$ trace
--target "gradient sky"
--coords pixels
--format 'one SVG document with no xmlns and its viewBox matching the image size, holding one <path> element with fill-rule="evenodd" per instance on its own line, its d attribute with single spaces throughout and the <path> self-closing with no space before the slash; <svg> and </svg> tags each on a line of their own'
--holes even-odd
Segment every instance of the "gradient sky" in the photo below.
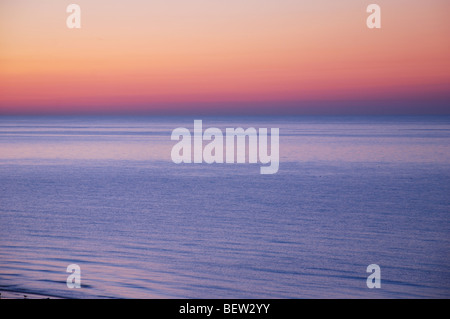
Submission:
<svg viewBox="0 0 450 319">
<path fill-rule="evenodd" d="M 2 0 L 0 4 L 0 114 L 146 113 L 186 114 L 193 113 L 225 114 L 230 113 L 255 114 L 345 114 L 349 113 L 412 114 L 450 114 L 450 0 L 380 0 L 372 1 L 350 0 L 184 0 L 122 1 Z M 66 25 L 66 6 L 74 2 L 81 6 L 81 29 L 68 29 Z M 377 3 L 382 9 L 382 29 L 368 29 L 366 7 L 371 3 Z"/>
</svg>

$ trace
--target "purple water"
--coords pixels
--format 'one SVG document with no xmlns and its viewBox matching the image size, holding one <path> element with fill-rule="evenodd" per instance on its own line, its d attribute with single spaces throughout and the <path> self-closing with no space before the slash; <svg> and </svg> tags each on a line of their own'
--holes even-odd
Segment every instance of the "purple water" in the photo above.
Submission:
<svg viewBox="0 0 450 319">
<path fill-rule="evenodd" d="M 202 118 L 205 127 L 280 127 L 280 170 L 274 175 L 259 175 L 259 164 L 173 164 L 169 153 L 175 142 L 170 140 L 171 131 L 180 126 L 192 129 L 194 118 L 108 117 L 0 117 L 0 290 L 75 298 L 449 298 L 450 292 L 450 117 L 372 117 Z M 78 264 L 81 269 L 81 289 L 69 289 L 66 284 L 68 264 Z M 366 267 L 375 263 L 381 267 L 381 289 L 368 289 Z"/>
</svg>

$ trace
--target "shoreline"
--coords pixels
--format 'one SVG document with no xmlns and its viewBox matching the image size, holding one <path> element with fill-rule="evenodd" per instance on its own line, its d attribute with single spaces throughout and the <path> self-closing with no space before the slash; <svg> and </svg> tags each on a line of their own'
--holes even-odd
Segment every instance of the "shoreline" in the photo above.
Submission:
<svg viewBox="0 0 450 319">
<path fill-rule="evenodd" d="M 0 290 L 0 300 L 3 299 L 62 299 L 64 298 L 49 295 L 31 292 L 22 291 L 4 290 Z"/>
</svg>

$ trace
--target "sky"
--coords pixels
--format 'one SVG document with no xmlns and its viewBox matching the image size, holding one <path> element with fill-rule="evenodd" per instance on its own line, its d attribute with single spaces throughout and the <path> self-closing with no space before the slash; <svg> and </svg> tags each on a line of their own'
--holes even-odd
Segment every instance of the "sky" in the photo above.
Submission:
<svg viewBox="0 0 450 319">
<path fill-rule="evenodd" d="M 150 1 L 82 0 L 1 0 L 0 5 L 0 114 L 241 114 L 450 114 L 450 0 L 375 0 L 371 1 L 355 0 L 154 0 Z M 71 2 L 81 6 L 81 29 L 68 29 L 66 8 Z M 368 29 L 366 7 L 373 2 L 381 7 L 381 29 Z"/>
</svg>

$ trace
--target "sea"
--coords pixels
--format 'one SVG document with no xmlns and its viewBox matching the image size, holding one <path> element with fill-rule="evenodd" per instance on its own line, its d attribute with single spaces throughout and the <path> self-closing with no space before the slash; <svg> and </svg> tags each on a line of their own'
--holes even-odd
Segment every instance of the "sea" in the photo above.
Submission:
<svg viewBox="0 0 450 319">
<path fill-rule="evenodd" d="M 284 298 L 289 299 L 336 298 L 450 298 L 450 116 L 266 116 L 256 117 L 126 116 L 0 116 L 0 292 L 63 298 L 134 298 L 138 299 L 207 298 Z M 245 163 L 226 164 L 187 163 L 175 164 L 171 157 L 173 129 L 183 127 L 192 131 L 196 119 L 203 120 L 203 128 L 279 128 L 279 171 L 275 174 L 260 174 L 261 164 Z M 79 266 L 80 288 L 70 288 L 67 282 L 72 273 L 66 268 L 74 264 Z M 378 265 L 379 288 L 368 288 L 374 277 L 368 265 Z"/>
</svg>

